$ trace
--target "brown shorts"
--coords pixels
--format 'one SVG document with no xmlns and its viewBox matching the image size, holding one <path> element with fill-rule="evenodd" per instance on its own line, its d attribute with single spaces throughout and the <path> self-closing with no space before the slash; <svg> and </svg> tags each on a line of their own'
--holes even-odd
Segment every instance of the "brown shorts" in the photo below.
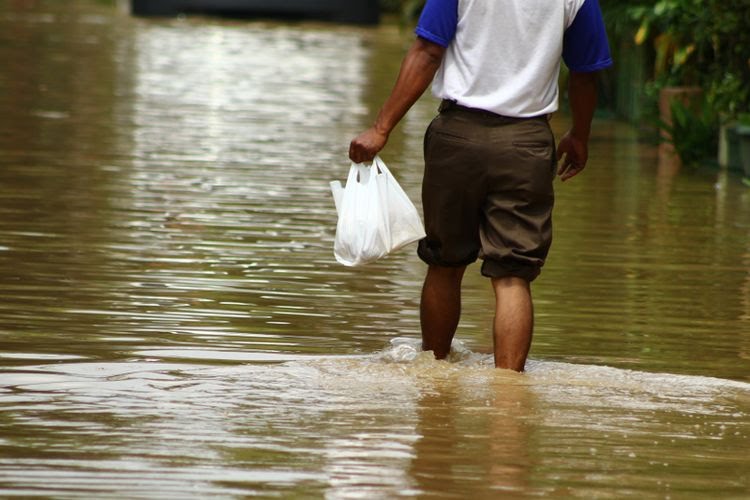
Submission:
<svg viewBox="0 0 750 500">
<path fill-rule="evenodd" d="M 422 190 L 426 237 L 419 242 L 418 255 L 428 264 L 455 267 L 467 265 L 479 258 L 483 259 L 482 274 L 489 277 L 516 276 L 531 281 L 538 276 L 551 245 L 552 233 L 551 215 L 554 202 L 553 180 L 555 175 L 555 141 L 546 117 L 526 118 L 509 118 L 483 111 L 466 108 L 444 101 L 440 112 L 427 129 L 424 144 L 425 169 Z"/>
</svg>

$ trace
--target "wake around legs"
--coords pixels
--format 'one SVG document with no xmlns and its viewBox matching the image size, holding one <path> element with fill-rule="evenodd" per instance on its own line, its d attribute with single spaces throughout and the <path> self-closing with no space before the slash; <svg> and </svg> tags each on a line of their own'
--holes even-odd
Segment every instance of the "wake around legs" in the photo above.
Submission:
<svg viewBox="0 0 750 500">
<path fill-rule="evenodd" d="M 533 308 L 529 282 L 516 276 L 491 279 L 495 297 L 495 314 L 493 325 L 494 362 L 496 367 L 523 372 L 530 348 L 533 330 Z M 461 284 L 466 267 L 446 267 L 430 265 L 423 285 L 420 308 L 420 318 L 423 350 L 432 351 L 437 359 L 447 358 L 460 319 L 461 309 Z"/>
</svg>

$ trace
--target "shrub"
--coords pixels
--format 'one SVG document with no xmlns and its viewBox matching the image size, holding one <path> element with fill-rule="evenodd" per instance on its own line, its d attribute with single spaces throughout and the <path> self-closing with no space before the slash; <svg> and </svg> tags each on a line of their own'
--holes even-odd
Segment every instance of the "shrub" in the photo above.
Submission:
<svg viewBox="0 0 750 500">
<path fill-rule="evenodd" d="M 639 5 L 628 9 L 632 18 L 640 23 L 635 35 L 635 42 L 640 43 L 652 42 L 655 51 L 654 80 L 657 86 L 674 85 L 697 85 L 705 91 L 707 105 L 726 120 L 734 119 L 741 113 L 750 111 L 750 29 L 750 3 L 746 0 L 660 0 L 652 5 Z"/>
</svg>

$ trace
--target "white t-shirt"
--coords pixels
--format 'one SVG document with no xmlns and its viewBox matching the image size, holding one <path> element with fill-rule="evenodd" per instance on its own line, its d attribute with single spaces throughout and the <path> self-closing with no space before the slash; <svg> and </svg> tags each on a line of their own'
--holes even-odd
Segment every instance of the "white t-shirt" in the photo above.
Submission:
<svg viewBox="0 0 750 500">
<path fill-rule="evenodd" d="M 588 72 L 600 70 L 612 64 L 598 0 L 428 0 L 415 31 L 418 36 L 446 47 L 445 57 L 435 77 L 432 89 L 435 96 L 456 101 L 459 105 L 491 111 L 505 116 L 528 117 L 551 113 L 558 108 L 558 77 L 562 58 L 572 71 Z"/>
</svg>

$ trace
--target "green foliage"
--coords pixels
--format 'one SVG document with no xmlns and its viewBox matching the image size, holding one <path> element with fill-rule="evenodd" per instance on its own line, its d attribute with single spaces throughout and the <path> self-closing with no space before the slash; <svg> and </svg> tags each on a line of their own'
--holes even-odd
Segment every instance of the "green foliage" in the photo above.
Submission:
<svg viewBox="0 0 750 500">
<path fill-rule="evenodd" d="M 393 13 L 400 12 L 401 6 L 404 2 L 403 0 L 380 0 L 379 4 L 382 12 Z"/>
<path fill-rule="evenodd" d="M 407 24 L 413 24 L 417 19 L 421 12 L 426 0 L 380 0 L 380 7 L 383 12 L 400 15 L 402 23 Z"/>
<path fill-rule="evenodd" d="M 640 4 L 626 9 L 630 17 L 640 24 L 633 37 L 636 43 L 651 43 L 655 52 L 654 81 L 659 87 L 669 85 L 697 85 L 704 89 L 708 105 L 718 114 L 728 119 L 734 119 L 739 113 L 750 111 L 750 11 L 750 0 L 660 0 L 649 5 Z"/>
<path fill-rule="evenodd" d="M 618 1 L 619 8 L 635 26 L 631 32 L 634 42 L 651 48 L 653 56 L 653 73 L 645 88 L 645 97 L 655 103 L 661 89 L 668 86 L 696 86 L 702 89 L 703 98 L 700 107 L 689 106 L 677 101 L 672 105 L 673 121 L 671 126 L 659 121 L 659 127 L 669 133 L 674 148 L 685 164 L 693 164 L 714 155 L 720 123 L 733 122 L 743 113 L 750 113 L 750 29 L 750 0 L 658 0 L 624 7 Z M 602 0 L 603 7 L 608 0 Z"/>
<path fill-rule="evenodd" d="M 402 11 L 401 9 L 402 18 L 407 22 L 412 22 L 416 20 L 419 16 L 425 3 L 425 0 L 406 0 L 402 2 Z"/>
<path fill-rule="evenodd" d="M 669 137 L 666 141 L 672 144 L 682 163 L 686 165 L 697 165 L 709 159 L 716 157 L 718 146 L 718 136 L 717 132 L 719 125 L 718 116 L 706 102 L 700 102 L 692 104 L 686 104 L 676 99 L 671 105 L 672 124 L 661 122 L 661 127 L 668 133 Z"/>
<path fill-rule="evenodd" d="M 619 39 L 622 37 L 632 37 L 640 24 L 640 20 L 631 12 L 652 4 L 654 2 L 631 0 L 599 0 L 608 34 L 611 39 Z"/>
<path fill-rule="evenodd" d="M 424 5 L 426 0 L 380 0 L 380 7 L 383 12 L 394 13 L 398 13 L 405 17 L 418 15 Z"/>
</svg>

